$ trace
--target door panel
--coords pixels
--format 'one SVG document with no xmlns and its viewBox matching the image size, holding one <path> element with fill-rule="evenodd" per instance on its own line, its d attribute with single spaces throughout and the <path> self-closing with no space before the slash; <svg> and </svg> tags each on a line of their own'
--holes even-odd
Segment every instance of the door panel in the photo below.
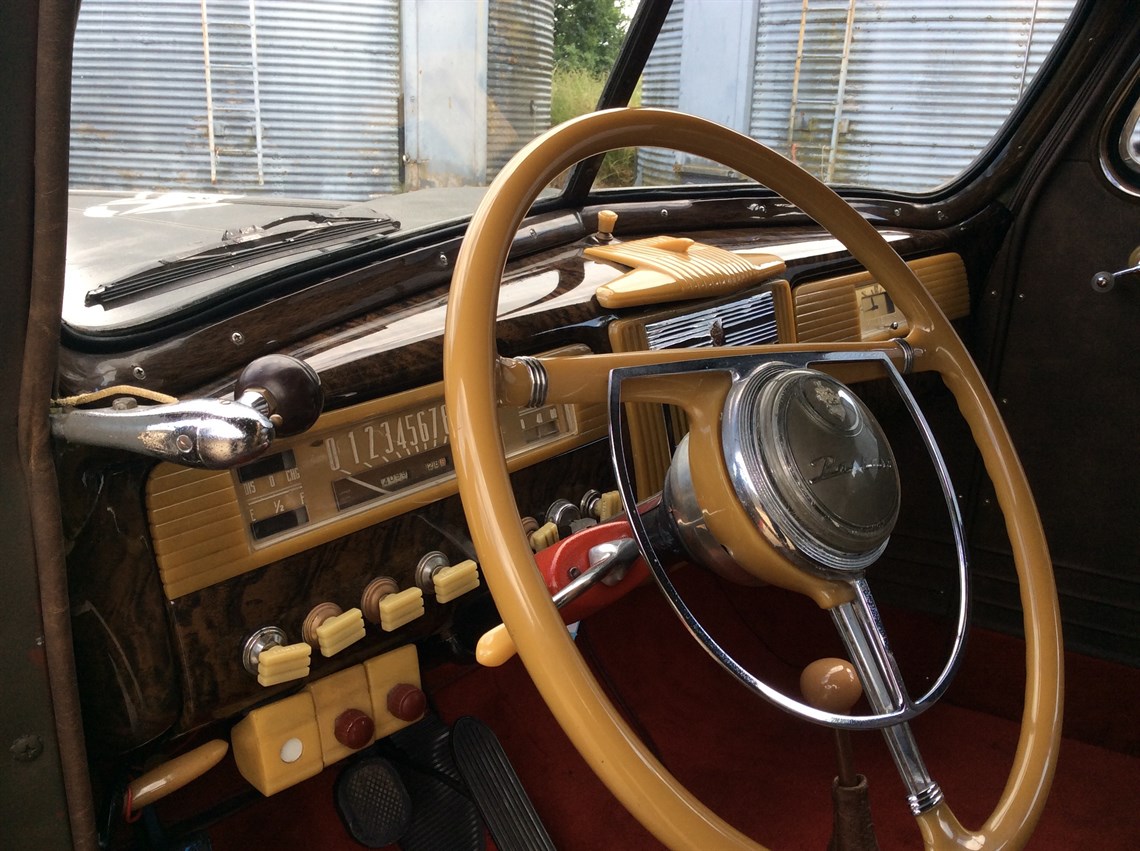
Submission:
<svg viewBox="0 0 1140 851">
<path fill-rule="evenodd" d="M 1042 515 L 1056 569 L 1069 648 L 1140 665 L 1140 510 L 1140 485 L 1137 478 L 1136 424 L 1140 418 L 1140 287 L 1122 284 L 1107 292 L 1095 292 L 1090 283 L 1096 271 L 1121 271 L 1140 242 L 1140 199 L 1108 184 L 1097 158 L 1098 127 L 1091 124 L 1043 179 L 1038 199 L 1023 222 L 1024 246 L 1011 280 L 992 285 L 1013 287 L 1003 352 L 994 389 L 1025 466 Z M 1008 563 L 1004 527 L 988 493 L 981 493 L 973 542 L 982 550 L 976 586 L 979 616 L 1013 623 L 1016 592 Z"/>
</svg>

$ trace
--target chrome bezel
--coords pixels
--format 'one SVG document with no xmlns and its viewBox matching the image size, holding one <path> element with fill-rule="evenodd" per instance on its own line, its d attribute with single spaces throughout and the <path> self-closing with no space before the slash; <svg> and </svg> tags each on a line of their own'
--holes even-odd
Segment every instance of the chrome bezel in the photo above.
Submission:
<svg viewBox="0 0 1140 851">
<path fill-rule="evenodd" d="M 775 407 L 783 402 L 782 385 L 807 373 L 805 369 L 781 362 L 766 363 L 735 380 L 727 398 L 722 419 L 722 443 L 728 472 L 742 504 L 756 525 L 783 554 L 800 567 L 828 578 L 856 576 L 877 559 L 885 549 L 898 512 L 898 481 L 896 472 L 894 513 L 882 530 L 867 534 L 821 505 L 818 497 L 800 484 L 797 473 L 781 473 L 781 463 L 794 468 L 782 420 L 783 410 Z M 823 374 L 847 395 L 858 426 L 872 430 L 894 466 L 893 455 L 871 413 L 848 388 Z"/>
</svg>

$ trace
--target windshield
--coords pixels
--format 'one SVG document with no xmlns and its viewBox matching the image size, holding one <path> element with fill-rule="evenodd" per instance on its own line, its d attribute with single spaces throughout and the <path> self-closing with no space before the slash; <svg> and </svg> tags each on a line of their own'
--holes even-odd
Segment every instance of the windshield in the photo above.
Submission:
<svg viewBox="0 0 1140 851">
<path fill-rule="evenodd" d="M 473 211 L 490 181 L 517 150 L 552 125 L 595 108 L 637 3 L 621 0 L 86 0 L 80 6 L 74 54 L 68 280 L 64 319 L 69 328 L 96 334 L 122 331 L 204 306 L 214 297 L 273 280 L 296 262 L 370 248 L 421 230 L 461 221 Z M 1015 0 L 979 5 L 973 0 L 936 4 L 914 0 L 674 0 L 631 102 L 700 114 L 759 139 L 833 184 L 896 193 L 932 192 L 958 178 L 981 155 L 1026 92 L 1071 12 L 1071 0 Z M 690 156 L 648 148 L 610 154 L 593 188 L 732 182 L 737 176 Z"/>
</svg>

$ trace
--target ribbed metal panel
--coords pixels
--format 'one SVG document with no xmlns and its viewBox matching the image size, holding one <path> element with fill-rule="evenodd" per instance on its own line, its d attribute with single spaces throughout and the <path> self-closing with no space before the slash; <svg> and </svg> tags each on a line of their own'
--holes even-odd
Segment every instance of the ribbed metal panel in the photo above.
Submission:
<svg viewBox="0 0 1140 851">
<path fill-rule="evenodd" d="M 820 0 L 752 0 L 757 4 L 756 44 L 751 114 L 743 122 L 753 137 L 791 157 L 827 182 L 917 192 L 934 190 L 964 171 L 996 134 L 1035 75 L 1069 17 L 1076 0 L 950 0 L 936 4 L 915 0 L 853 0 Z M 642 104 L 676 109 L 680 100 L 683 0 L 676 0 L 644 73 Z M 650 149 L 638 151 L 638 179 L 645 184 L 679 183 L 673 153 Z"/>
<path fill-rule="evenodd" d="M 200 4 L 195 0 L 174 0 L 146 4 L 124 0 L 86 0 L 81 5 L 75 43 L 72 99 L 71 184 L 81 188 L 130 189 L 201 189 L 210 187 L 210 160 L 206 139 L 206 94 L 203 66 Z"/>
<path fill-rule="evenodd" d="M 682 37 L 684 10 L 684 0 L 674 0 L 643 73 L 641 106 L 669 109 L 678 109 L 680 97 Z M 638 185 L 671 185 L 679 182 L 674 166 L 677 161 L 676 152 L 658 148 L 638 147 L 636 161 L 636 181 Z"/>
<path fill-rule="evenodd" d="M 494 0 L 489 8 L 487 79 L 487 178 L 492 179 L 517 150 L 550 126 L 554 12 L 553 0 Z"/>
<path fill-rule="evenodd" d="M 76 188 L 209 190 L 335 199 L 359 199 L 399 189 L 399 0 L 154 0 L 85 0 L 81 7 L 75 50 L 71 183 Z"/>
<path fill-rule="evenodd" d="M 1074 0 L 953 0 L 935 5 L 919 2 L 855 2 L 846 69 L 843 60 L 849 10 L 849 0 L 763 0 L 759 9 L 751 134 L 832 183 L 881 187 L 913 192 L 932 190 L 959 175 L 990 142 L 1027 88 L 1070 15 Z M 797 54 L 801 56 L 798 80 L 794 75 Z M 804 19 L 802 54 L 798 46 Z"/>
<path fill-rule="evenodd" d="M 772 292 L 765 292 L 748 298 L 645 325 L 648 348 L 655 349 L 706 347 L 716 345 L 739 346 L 770 344 L 778 341 L 778 329 Z M 720 341 L 715 340 L 714 326 L 724 338 Z"/>
</svg>

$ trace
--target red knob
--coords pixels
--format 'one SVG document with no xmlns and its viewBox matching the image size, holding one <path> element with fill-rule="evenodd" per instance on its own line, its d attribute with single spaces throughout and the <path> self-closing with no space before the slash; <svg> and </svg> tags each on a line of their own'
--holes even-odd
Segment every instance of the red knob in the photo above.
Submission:
<svg viewBox="0 0 1140 851">
<path fill-rule="evenodd" d="M 405 722 L 413 722 L 422 717 L 427 707 L 426 696 L 422 690 L 412 684 L 401 683 L 394 686 L 387 695 L 387 708 L 392 715 Z"/>
<path fill-rule="evenodd" d="M 334 736 L 341 744 L 354 750 L 361 749 L 372 742 L 375 730 L 375 725 L 372 719 L 363 711 L 356 709 L 347 709 L 336 717 L 334 724 Z"/>
</svg>

